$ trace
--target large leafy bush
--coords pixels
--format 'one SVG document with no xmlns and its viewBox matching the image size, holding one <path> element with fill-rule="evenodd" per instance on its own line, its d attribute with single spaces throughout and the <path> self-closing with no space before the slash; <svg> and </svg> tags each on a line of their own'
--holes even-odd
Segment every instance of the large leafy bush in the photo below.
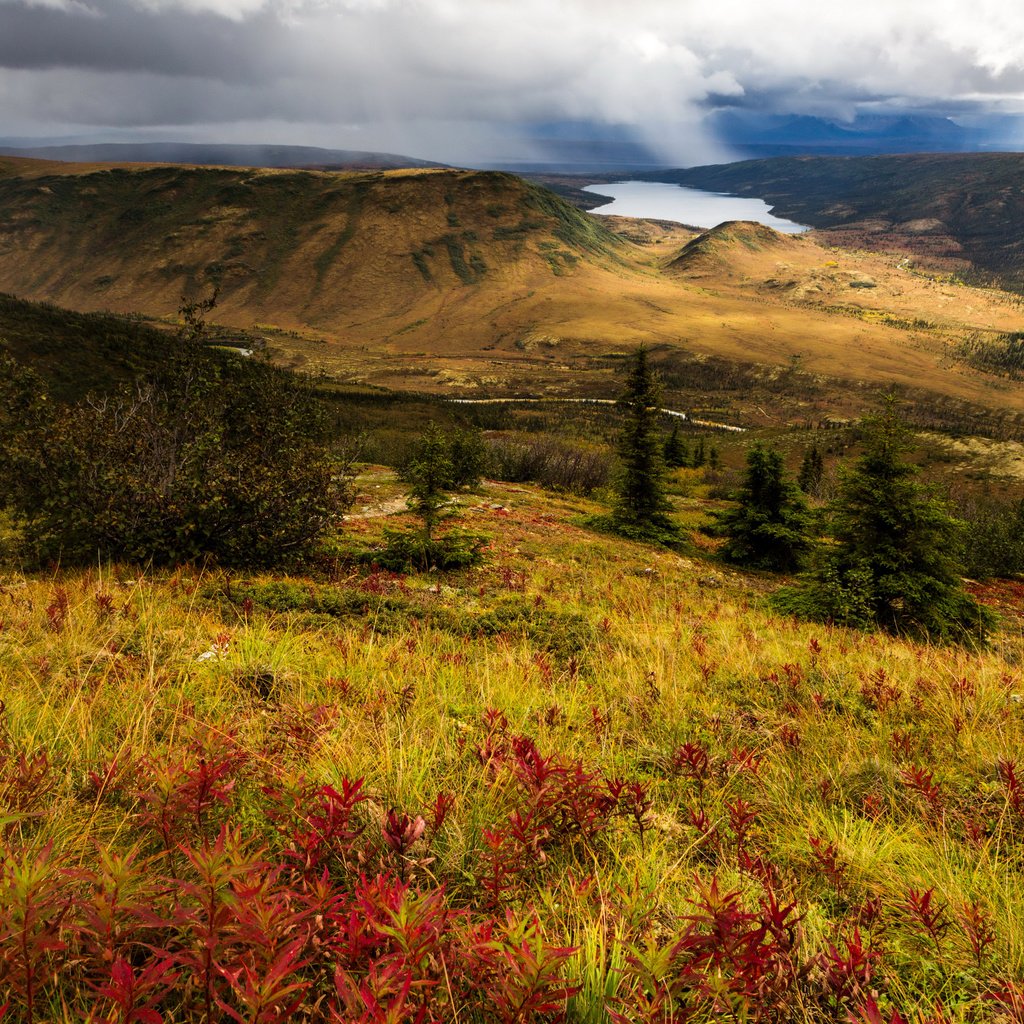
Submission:
<svg viewBox="0 0 1024 1024">
<path fill-rule="evenodd" d="M 226 565 L 270 565 L 304 554 L 341 518 L 348 480 L 329 445 L 328 424 L 311 382 L 266 364 L 213 352 L 205 346 L 193 306 L 186 328 L 160 370 L 106 397 L 92 396 L 67 407 L 48 400 L 41 380 L 7 356 L 0 363 L 0 497 L 22 526 L 24 555 L 34 561 L 84 562 L 103 557 L 162 563 L 210 558 Z"/>
</svg>

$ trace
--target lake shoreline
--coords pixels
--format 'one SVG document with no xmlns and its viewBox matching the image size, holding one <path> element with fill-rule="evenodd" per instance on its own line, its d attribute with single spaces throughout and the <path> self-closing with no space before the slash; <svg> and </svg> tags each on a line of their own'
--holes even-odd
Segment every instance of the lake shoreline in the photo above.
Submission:
<svg viewBox="0 0 1024 1024">
<path fill-rule="evenodd" d="M 612 201 L 588 211 L 597 216 L 619 216 L 669 222 L 706 231 L 726 221 L 753 221 L 787 234 L 800 234 L 810 230 L 809 226 L 796 223 L 774 215 L 767 203 L 760 199 L 713 193 L 665 182 L 625 180 L 621 182 L 585 186 L 581 191 L 612 197 Z"/>
</svg>

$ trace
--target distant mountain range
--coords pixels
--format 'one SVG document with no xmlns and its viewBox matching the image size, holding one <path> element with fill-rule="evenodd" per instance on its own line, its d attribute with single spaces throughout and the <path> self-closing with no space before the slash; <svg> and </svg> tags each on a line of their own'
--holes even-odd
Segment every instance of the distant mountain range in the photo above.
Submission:
<svg viewBox="0 0 1024 1024">
<path fill-rule="evenodd" d="M 861 116 L 847 123 L 811 116 L 775 115 L 723 110 L 712 115 L 707 122 L 719 139 L 743 156 L 756 157 L 799 155 L 874 155 L 925 152 L 975 152 L 980 150 L 1005 149 L 1018 126 L 1003 119 L 991 119 L 968 125 L 962 124 L 949 117 L 913 114 L 882 116 Z"/>
<path fill-rule="evenodd" d="M 704 134 L 719 142 L 721 152 L 743 158 L 814 155 L 867 155 L 1014 150 L 1024 138 L 1024 119 L 1009 116 L 962 119 L 916 113 L 860 116 L 848 122 L 813 116 L 769 114 L 743 110 L 719 110 L 708 115 L 703 125 Z M 313 146 L 174 142 L 93 142 L 86 136 L 42 139 L 0 138 L 0 154 L 81 163 L 165 163 L 213 166 L 366 170 L 450 166 L 440 162 L 395 153 L 333 149 Z M 633 126 L 580 120 L 532 123 L 509 131 L 508 136 L 494 143 L 492 156 L 474 161 L 473 166 L 525 174 L 569 174 L 625 177 L 637 172 L 692 165 L 685 152 L 676 153 L 673 162 L 667 162 L 665 151 Z"/>
<path fill-rule="evenodd" d="M 0 139 L 0 155 L 24 157 L 83 163 L 161 163 L 220 166 L 319 169 L 392 169 L 411 167 L 417 168 L 447 166 L 440 163 L 397 154 L 329 149 L 306 146 L 185 143 L 173 142 L 41 145 L 3 145 Z"/>
</svg>

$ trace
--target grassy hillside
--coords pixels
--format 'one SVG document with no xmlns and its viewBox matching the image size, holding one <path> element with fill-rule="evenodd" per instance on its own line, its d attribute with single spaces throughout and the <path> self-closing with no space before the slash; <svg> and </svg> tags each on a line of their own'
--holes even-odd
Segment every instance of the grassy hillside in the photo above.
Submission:
<svg viewBox="0 0 1024 1024">
<path fill-rule="evenodd" d="M 111 310 L 172 319 L 183 294 L 199 296 L 215 281 L 222 288 L 215 319 L 269 347 L 279 359 L 352 385 L 447 394 L 613 396 L 622 355 L 641 343 L 663 351 L 676 383 L 672 400 L 687 406 L 708 401 L 708 387 L 735 422 L 781 423 L 857 414 L 880 387 L 901 386 L 919 403 L 1012 417 L 1024 411 L 1024 393 L 1007 385 L 1000 351 L 1024 325 L 1018 297 L 922 275 L 899 257 L 880 259 L 772 237 L 751 246 L 748 229 L 715 236 L 716 269 L 673 259 L 692 233 L 659 225 L 627 225 L 622 236 L 538 186 L 510 175 L 437 169 L 356 174 L 155 166 L 93 167 L 0 158 L 0 289 L 84 310 Z M 850 285 L 865 273 L 877 282 L 870 294 Z M 760 382 L 751 390 L 728 385 L 739 378 Z"/>
<path fill-rule="evenodd" d="M 570 269 L 585 254 L 607 254 L 620 244 L 597 224 L 542 190 L 505 174 L 445 171 L 339 174 L 170 167 L 115 168 L 84 174 L 49 174 L 32 162 L 0 161 L 0 197 L 3 277 L 17 294 L 48 297 L 76 307 L 107 305 L 159 313 L 175 308 L 182 291 L 216 280 L 222 287 L 220 311 L 304 326 L 335 325 L 358 315 L 385 319 L 439 292 L 471 284 L 494 290 L 512 272 L 519 275 L 556 274 Z M 386 282 L 389 294 L 383 300 L 378 288 Z"/>
<path fill-rule="evenodd" d="M 1024 195 L 1019 188 L 1024 169 L 1023 154 L 996 153 L 988 154 L 925 154 L 865 157 L 800 157 L 754 160 L 657 174 L 658 179 L 715 191 L 765 198 L 779 215 L 824 230 L 836 244 L 850 248 L 860 245 L 904 250 L 969 271 L 976 281 L 999 281 L 1019 291 L 1024 289 Z"/>
<path fill-rule="evenodd" d="M 117 1013 L 130 994 L 168 1021 L 202 1020 L 206 1011 L 274 1021 L 273 1005 L 318 1019 L 333 1005 L 343 1020 L 423 1019 L 587 1023 L 670 1020 L 873 1021 L 897 1008 L 907 1020 L 1004 1021 L 1019 997 L 1024 958 L 1021 629 L 1010 619 L 989 651 L 946 649 L 779 619 L 762 601 L 775 582 L 585 532 L 573 520 L 590 507 L 520 487 L 492 486 L 463 500 L 467 524 L 491 537 L 486 565 L 463 574 L 400 577 L 340 563 L 320 577 L 240 579 L 186 569 L 164 577 L 110 567 L 78 575 L 4 576 L 0 659 L 0 934 L 28 918 L 23 951 L 0 960 L 0 977 L 13 1019 L 69 1021 Z M 349 547 L 372 547 L 388 519 L 362 518 L 347 526 Z M 395 485 L 376 473 L 361 482 L 370 491 Z M 370 1001 L 393 1009 L 391 1018 L 365 1014 Z"/>
</svg>

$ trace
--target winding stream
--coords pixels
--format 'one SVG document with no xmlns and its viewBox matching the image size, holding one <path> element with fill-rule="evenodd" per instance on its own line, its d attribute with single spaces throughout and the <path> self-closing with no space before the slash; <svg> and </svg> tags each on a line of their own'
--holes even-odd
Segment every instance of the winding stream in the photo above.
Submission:
<svg viewBox="0 0 1024 1024">
<path fill-rule="evenodd" d="M 490 405 L 520 403 L 540 404 L 545 403 L 564 403 L 607 405 L 617 405 L 618 401 L 613 399 L 557 397 L 512 397 L 510 398 L 449 398 L 445 400 L 455 404 L 476 405 Z M 684 412 L 666 408 L 659 408 L 657 412 L 689 422 L 696 426 L 738 433 L 746 432 L 746 429 L 735 425 L 693 418 Z"/>
</svg>

